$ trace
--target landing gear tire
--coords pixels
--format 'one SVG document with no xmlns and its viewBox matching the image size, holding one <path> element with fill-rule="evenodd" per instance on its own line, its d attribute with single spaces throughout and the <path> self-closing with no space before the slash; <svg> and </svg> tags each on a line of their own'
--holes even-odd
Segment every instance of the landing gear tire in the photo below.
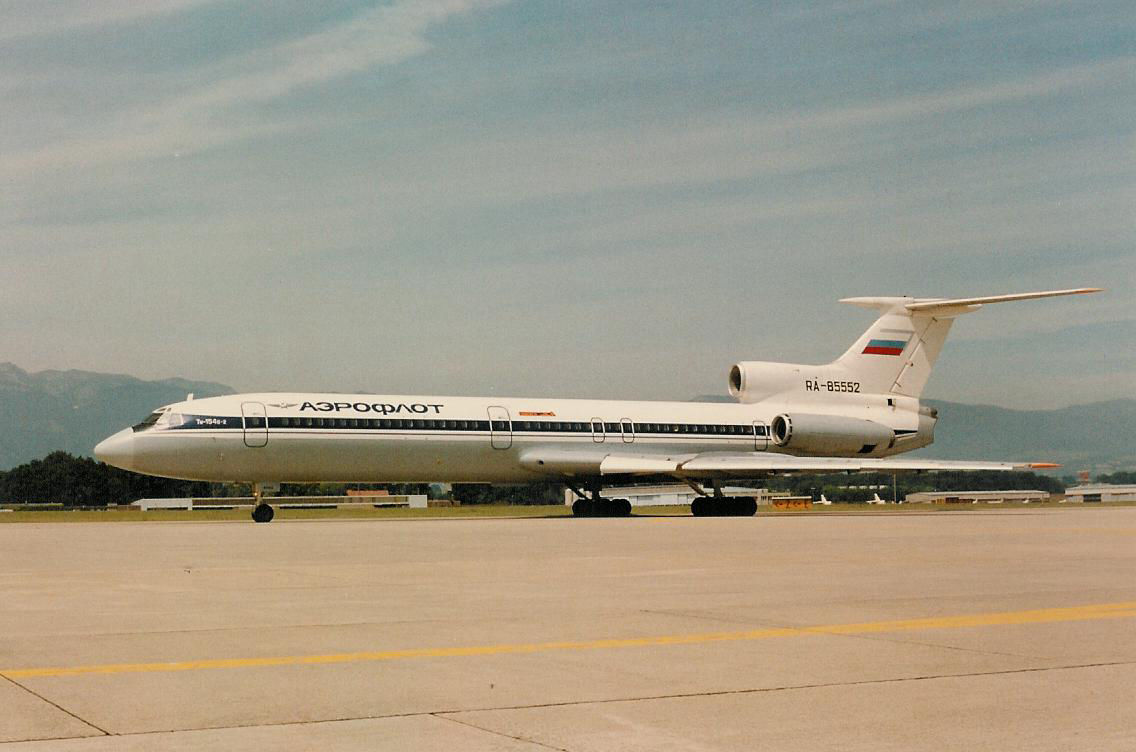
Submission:
<svg viewBox="0 0 1136 752">
<path fill-rule="evenodd" d="M 594 499 L 582 498 L 575 500 L 572 506 L 573 517 L 626 517 L 631 515 L 631 502 L 627 499 L 611 499 L 599 497 Z"/>
<path fill-rule="evenodd" d="M 703 496 L 694 498 L 691 504 L 691 513 L 695 517 L 754 516 L 757 511 L 757 500 L 753 497 L 709 497 Z"/>
<path fill-rule="evenodd" d="M 263 503 L 256 505 L 252 512 L 252 518 L 254 522 L 261 523 L 266 523 L 271 521 L 274 516 L 274 510 L 270 505 Z"/>
</svg>

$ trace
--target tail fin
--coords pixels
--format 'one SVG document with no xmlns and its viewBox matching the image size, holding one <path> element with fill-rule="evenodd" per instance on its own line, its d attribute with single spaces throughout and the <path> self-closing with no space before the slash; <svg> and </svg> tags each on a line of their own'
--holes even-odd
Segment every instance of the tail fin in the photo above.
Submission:
<svg viewBox="0 0 1136 752">
<path fill-rule="evenodd" d="M 929 378 L 955 317 L 978 310 L 983 304 L 1097 292 L 1100 288 L 1073 289 L 958 299 L 919 299 L 908 297 L 874 297 L 847 298 L 840 301 L 881 311 L 882 315 L 873 324 L 835 363 L 861 383 L 864 393 L 892 393 L 916 398 L 920 396 Z"/>
</svg>

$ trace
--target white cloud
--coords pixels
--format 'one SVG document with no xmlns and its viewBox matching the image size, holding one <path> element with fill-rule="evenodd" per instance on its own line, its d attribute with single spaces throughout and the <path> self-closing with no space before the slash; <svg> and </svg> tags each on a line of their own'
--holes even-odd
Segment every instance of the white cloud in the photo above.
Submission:
<svg viewBox="0 0 1136 752">
<path fill-rule="evenodd" d="M 0 7 L 0 41 L 11 40 L 26 37 L 57 34 L 83 28 L 103 27 L 186 11 L 199 6 L 215 4 L 218 0 L 6 0 Z"/>
<path fill-rule="evenodd" d="M 248 54 L 200 74 L 209 82 L 142 109 L 123 112 L 94 131 L 41 148 L 0 157 L 0 174 L 25 175 L 42 170 L 91 166 L 172 154 L 196 152 L 218 145 L 297 126 L 277 119 L 253 120 L 240 116 L 240 108 L 250 102 L 265 102 L 303 88 L 377 66 L 395 64 L 425 52 L 430 47 L 424 36 L 428 29 L 454 16 L 499 5 L 506 0 L 404 0 L 357 14 L 347 22 Z"/>
</svg>

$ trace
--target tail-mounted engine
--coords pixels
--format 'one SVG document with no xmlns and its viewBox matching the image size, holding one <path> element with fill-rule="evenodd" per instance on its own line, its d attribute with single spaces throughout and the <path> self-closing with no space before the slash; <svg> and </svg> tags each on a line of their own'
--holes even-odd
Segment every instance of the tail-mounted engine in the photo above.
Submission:
<svg viewBox="0 0 1136 752">
<path fill-rule="evenodd" d="M 868 454 L 891 446 L 896 436 L 891 428 L 870 420 L 839 416 L 798 413 L 785 413 L 775 417 L 770 425 L 771 439 L 776 446 L 790 449 L 802 454 L 831 455 Z"/>
<path fill-rule="evenodd" d="M 730 370 L 728 384 L 730 395 L 744 403 L 752 403 L 773 395 L 799 387 L 803 378 L 801 374 L 803 368 L 815 368 L 798 364 L 752 361 L 745 361 L 735 364 Z"/>
</svg>

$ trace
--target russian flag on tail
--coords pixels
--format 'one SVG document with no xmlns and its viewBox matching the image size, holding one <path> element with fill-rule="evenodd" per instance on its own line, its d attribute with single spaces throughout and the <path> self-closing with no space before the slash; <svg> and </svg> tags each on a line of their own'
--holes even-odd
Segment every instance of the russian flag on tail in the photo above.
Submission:
<svg viewBox="0 0 1136 752">
<path fill-rule="evenodd" d="M 907 344 L 910 339 L 910 335 L 904 339 L 889 339 L 875 338 L 871 339 L 863 350 L 861 354 L 896 356 L 901 355 Z"/>
</svg>

